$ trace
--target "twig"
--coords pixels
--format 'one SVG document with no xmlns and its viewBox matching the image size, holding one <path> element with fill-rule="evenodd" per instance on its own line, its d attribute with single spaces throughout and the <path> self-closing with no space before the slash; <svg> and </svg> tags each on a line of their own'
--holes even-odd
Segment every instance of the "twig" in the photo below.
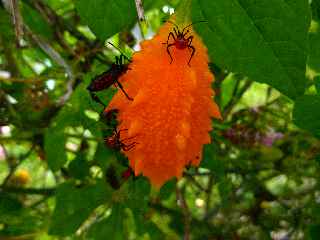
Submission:
<svg viewBox="0 0 320 240">
<path fill-rule="evenodd" d="M 210 234 L 215 235 L 219 232 L 219 229 L 214 226 L 211 222 L 207 221 L 205 221 L 205 222 L 196 218 L 191 215 L 190 216 L 190 225 L 194 228 L 201 228 L 205 227 L 210 233 Z M 181 212 L 179 211 L 175 208 L 169 208 L 159 203 L 153 202 L 150 201 L 149 204 L 150 207 L 159 212 L 160 212 L 161 216 L 163 214 L 171 215 L 173 217 L 182 216 Z"/>
<path fill-rule="evenodd" d="M 28 84 L 29 83 L 34 84 L 38 83 L 42 83 L 46 80 L 53 78 L 56 81 L 57 76 L 35 76 L 37 77 L 25 78 L 18 78 L 12 77 L 6 78 L 0 77 L 0 82 L 11 82 L 24 83 Z"/>
<path fill-rule="evenodd" d="M 236 103 L 240 100 L 243 95 L 249 88 L 252 84 L 252 81 L 249 81 L 247 80 L 242 88 L 239 91 L 238 88 L 240 80 L 238 80 L 238 82 L 233 93 L 233 97 L 226 107 L 225 108 L 224 114 L 223 115 L 225 120 L 227 117 L 231 112 Z"/>
<path fill-rule="evenodd" d="M 17 41 L 17 46 L 21 46 L 20 45 L 23 35 L 23 26 L 22 17 L 20 11 L 18 0 L 10 0 L 9 3 L 10 7 L 10 11 L 12 15 L 12 18 L 15 30 L 15 33 Z"/>
<path fill-rule="evenodd" d="M 206 203 L 205 210 L 205 214 L 206 216 L 209 212 L 210 207 L 211 197 L 213 186 L 214 181 L 212 180 L 214 180 L 214 176 L 212 175 L 210 175 L 209 178 L 207 189 L 206 193 L 207 193 Z"/>
<path fill-rule="evenodd" d="M 35 148 L 35 144 L 32 145 L 32 146 L 27 153 L 26 153 L 19 158 L 19 162 L 15 164 L 14 164 L 11 166 L 9 166 L 10 168 L 9 174 L 6 177 L 3 182 L 1 186 L 3 187 L 7 185 L 10 179 L 15 172 L 17 168 L 24 160 L 28 158 L 34 149 Z"/>
<path fill-rule="evenodd" d="M 54 188 L 27 188 L 9 187 L 3 186 L 1 187 L 0 188 L 0 192 L 5 192 L 21 194 L 39 195 L 50 195 L 50 196 L 55 194 L 56 189 Z"/>
<path fill-rule="evenodd" d="M 180 190 L 178 186 L 176 188 L 176 194 L 178 203 L 180 206 L 181 207 L 184 219 L 184 240 L 190 240 L 190 229 L 191 217 L 189 209 L 185 199 L 184 194 L 185 188 L 181 189 Z"/>
<path fill-rule="evenodd" d="M 60 106 L 64 105 L 65 103 L 70 97 L 73 91 L 73 89 L 75 82 L 75 77 L 71 68 L 56 50 L 50 46 L 50 44 L 45 41 L 35 34 L 31 32 L 31 31 L 26 25 L 25 27 L 26 31 L 31 38 L 46 54 L 52 58 L 52 60 L 56 62 L 56 63 L 64 68 L 66 73 L 68 76 L 69 80 L 66 87 L 67 89 L 66 93 L 59 98 L 57 105 Z"/>
<path fill-rule="evenodd" d="M 45 41 L 39 36 L 38 36 L 31 31 L 26 25 L 25 27 L 26 33 L 30 36 L 33 41 L 47 54 L 52 60 L 65 69 L 65 71 L 70 79 L 74 79 L 74 75 L 72 70 L 71 68 L 61 56 L 54 48 L 50 46 L 50 44 Z"/>
<path fill-rule="evenodd" d="M 206 192 L 206 189 L 197 181 L 196 180 L 193 175 L 190 174 L 186 172 L 185 171 L 183 175 L 188 179 L 200 190 Z"/>
<path fill-rule="evenodd" d="M 142 0 L 135 0 L 136 8 L 139 20 L 141 22 L 145 21 L 144 10 Z"/>
<path fill-rule="evenodd" d="M 12 50 L 12 44 L 10 44 L 10 42 L 5 41 L 0 37 L 0 44 L 3 48 L 3 52 L 6 60 L 5 69 L 8 69 L 10 73 L 10 76 L 12 76 L 16 77 L 20 75 L 19 69 L 17 66 L 16 60 Z"/>
<path fill-rule="evenodd" d="M 15 120 L 16 118 L 17 120 L 16 125 L 20 127 L 22 126 L 21 118 L 17 111 L 15 109 L 11 102 L 9 100 L 8 96 L 4 90 L 0 88 L 0 96 L 3 95 L 6 101 L 8 110 L 9 110 L 9 112 Z"/>
<path fill-rule="evenodd" d="M 39 200 L 38 200 L 30 205 L 28 207 L 32 209 L 33 208 L 35 208 L 46 201 L 52 194 L 51 195 L 47 194 L 49 195 L 44 194 L 44 197 Z M 39 190 L 38 188 L 37 190 Z"/>
</svg>

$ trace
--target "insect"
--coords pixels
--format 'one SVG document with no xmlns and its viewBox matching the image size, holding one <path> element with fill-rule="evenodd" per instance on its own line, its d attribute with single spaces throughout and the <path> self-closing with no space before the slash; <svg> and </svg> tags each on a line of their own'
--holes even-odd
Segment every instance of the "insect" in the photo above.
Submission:
<svg viewBox="0 0 320 240">
<path fill-rule="evenodd" d="M 115 128 L 112 135 L 104 139 L 105 143 L 108 147 L 118 151 L 122 150 L 124 151 L 128 151 L 132 149 L 136 146 L 137 142 L 133 142 L 128 144 L 124 143 L 126 141 L 135 138 L 133 137 L 126 138 L 121 140 L 120 137 L 120 133 L 123 131 L 127 131 L 128 129 L 117 130 L 116 128 Z"/>
<path fill-rule="evenodd" d="M 87 88 L 87 89 L 90 93 L 92 99 L 106 107 L 105 105 L 99 98 L 95 93 L 99 91 L 101 91 L 108 88 L 112 85 L 114 85 L 120 88 L 120 89 L 124 94 L 127 98 L 128 100 L 133 101 L 133 99 L 127 94 L 122 85 L 119 81 L 119 77 L 123 75 L 125 73 L 130 69 L 128 64 L 125 63 L 125 59 L 129 62 L 131 62 L 129 58 L 127 57 L 122 53 L 121 53 L 120 57 L 116 56 L 115 64 L 114 62 L 111 66 L 110 69 L 95 77 L 93 79 Z M 111 45 L 120 51 L 119 49 L 115 47 L 112 43 L 108 42 Z"/>
<path fill-rule="evenodd" d="M 100 117 L 105 123 L 107 125 L 115 128 L 118 124 L 117 119 L 117 115 L 119 112 L 119 110 L 117 109 L 111 109 L 107 111 L 103 111 L 100 116 Z"/>
<path fill-rule="evenodd" d="M 105 177 L 107 181 L 108 183 L 109 181 L 109 183 L 113 189 L 119 189 L 121 185 L 119 180 L 117 174 L 115 167 L 112 165 L 110 165 L 107 169 L 105 173 Z"/>
<path fill-rule="evenodd" d="M 127 180 L 130 176 L 134 174 L 131 168 L 129 167 L 124 171 L 122 172 L 121 176 L 123 180 Z"/>
<path fill-rule="evenodd" d="M 187 36 L 189 32 L 188 28 L 194 24 L 196 24 L 194 23 L 190 24 L 185 27 L 180 31 L 179 27 L 174 23 L 170 21 L 167 21 L 170 23 L 174 25 L 173 32 L 171 31 L 168 36 L 167 43 L 163 43 L 167 45 L 167 52 L 171 59 L 170 64 L 174 61 L 173 60 L 170 50 L 171 47 L 175 46 L 176 48 L 181 50 L 187 48 L 192 50 L 191 55 L 188 61 L 188 65 L 190 66 L 190 62 L 196 51 L 195 47 L 193 46 L 192 45 L 193 36 L 192 35 L 188 37 Z M 170 37 L 172 38 L 174 42 L 173 43 L 169 43 Z M 200 21 L 196 23 L 204 22 L 206 21 Z"/>
<path fill-rule="evenodd" d="M 120 178 L 117 173 L 116 169 L 114 165 L 110 165 L 107 169 L 105 173 L 105 177 L 108 183 L 110 184 L 112 188 L 116 190 L 118 189 L 134 174 L 131 168 L 129 167 L 121 173 L 121 174 Z"/>
</svg>

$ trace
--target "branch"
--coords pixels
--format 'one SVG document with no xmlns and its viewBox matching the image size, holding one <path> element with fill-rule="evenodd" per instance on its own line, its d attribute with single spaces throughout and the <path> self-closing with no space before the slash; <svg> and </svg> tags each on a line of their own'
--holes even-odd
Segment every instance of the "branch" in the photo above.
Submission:
<svg viewBox="0 0 320 240">
<path fill-rule="evenodd" d="M 56 189 L 54 188 L 27 188 L 9 187 L 0 187 L 0 193 L 3 192 L 13 193 L 22 194 L 39 195 L 46 195 L 51 196 L 55 194 Z"/>
<path fill-rule="evenodd" d="M 240 80 L 239 79 L 234 90 L 232 99 L 231 100 L 227 105 L 225 108 L 223 115 L 224 117 L 222 118 L 226 119 L 227 117 L 231 112 L 233 108 L 241 98 L 243 95 L 249 88 L 252 84 L 252 81 L 248 81 L 247 79 L 243 87 L 239 90 L 238 89 Z"/>
<path fill-rule="evenodd" d="M 185 188 L 181 189 L 177 188 L 179 187 L 177 185 L 176 191 L 177 201 L 180 206 L 182 210 L 184 221 L 184 240 L 190 240 L 190 228 L 191 218 L 191 214 L 190 212 L 184 196 Z"/>
<path fill-rule="evenodd" d="M 213 235 L 215 235 L 220 232 L 219 231 L 213 224 L 212 226 L 212 222 L 207 221 L 205 222 L 194 217 L 190 216 L 190 226 L 193 226 L 191 227 L 200 229 L 207 228 L 205 229 Z M 153 209 L 159 212 L 160 212 L 161 216 L 163 214 L 171 215 L 173 217 L 182 216 L 181 212 L 176 210 L 176 207 L 175 209 L 167 207 L 159 203 L 155 202 L 149 202 L 149 206 Z"/>
<path fill-rule="evenodd" d="M 69 80 L 67 83 L 67 90 L 65 94 L 61 96 L 61 97 L 58 101 L 57 105 L 60 106 L 64 105 L 67 100 L 69 99 L 72 94 L 74 88 L 75 82 L 75 77 L 72 69 L 61 56 L 54 48 L 50 46 L 50 44 L 45 41 L 40 37 L 33 33 L 32 32 L 26 25 L 25 29 L 28 34 L 35 43 L 49 56 L 52 60 L 65 69 L 65 71 L 68 76 Z"/>
<path fill-rule="evenodd" d="M 140 22 L 145 21 L 144 10 L 142 0 L 135 0 L 136 8 L 138 16 Z"/>
<path fill-rule="evenodd" d="M 13 23 L 14 25 L 16 38 L 17 40 L 17 46 L 19 46 L 23 36 L 23 26 L 22 17 L 20 11 L 18 0 L 9 0 L 10 11 L 12 16 Z"/>
<path fill-rule="evenodd" d="M 10 179 L 15 172 L 17 168 L 24 160 L 28 158 L 34 149 L 35 147 L 35 145 L 32 145 L 32 146 L 26 154 L 22 155 L 19 159 L 18 163 L 14 164 L 10 166 L 9 165 L 10 169 L 9 173 L 6 177 L 3 182 L 1 187 L 5 187 L 8 183 Z"/>
<path fill-rule="evenodd" d="M 189 172 L 184 172 L 183 175 L 184 176 L 189 180 L 200 190 L 206 192 L 206 189 L 197 181 L 196 180 L 194 177 L 194 175 L 187 173 Z"/>
<path fill-rule="evenodd" d="M 214 181 L 214 177 L 215 176 L 211 175 L 210 174 L 208 183 L 207 188 L 207 192 L 206 190 L 207 196 L 206 201 L 205 212 L 205 216 L 209 213 L 211 200 L 211 196 L 213 188 Z"/>
</svg>

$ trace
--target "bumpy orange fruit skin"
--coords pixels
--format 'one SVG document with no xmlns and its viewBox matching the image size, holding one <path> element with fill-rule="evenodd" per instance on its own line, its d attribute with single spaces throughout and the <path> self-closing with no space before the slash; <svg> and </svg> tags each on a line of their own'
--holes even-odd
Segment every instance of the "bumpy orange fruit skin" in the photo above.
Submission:
<svg viewBox="0 0 320 240">
<path fill-rule="evenodd" d="M 119 123 L 118 129 L 129 129 L 121 132 L 121 139 L 126 145 L 135 142 L 139 143 L 129 151 L 124 152 L 128 157 L 130 164 L 136 175 L 142 174 L 148 178 L 154 186 L 159 187 L 174 176 L 181 178 L 184 167 L 190 164 L 196 166 L 200 164 L 203 145 L 211 142 L 209 133 L 212 129 L 211 117 L 221 118 L 218 107 L 213 100 L 214 92 L 211 88 L 211 84 L 214 78 L 208 67 L 208 60 L 207 49 L 191 27 L 189 36 L 193 34 L 194 38 L 192 44 L 196 50 L 195 54 L 191 61 L 190 66 L 187 65 L 191 52 L 187 49 L 177 49 L 171 46 L 173 61 L 170 65 L 170 58 L 167 52 L 165 43 L 172 28 L 172 24 L 165 24 L 153 39 L 142 42 L 140 51 L 134 54 L 130 66 L 130 70 L 124 75 L 120 79 L 129 96 L 134 98 L 134 101 L 129 101 L 120 90 L 115 95 L 106 110 L 119 109 L 118 119 Z"/>
</svg>

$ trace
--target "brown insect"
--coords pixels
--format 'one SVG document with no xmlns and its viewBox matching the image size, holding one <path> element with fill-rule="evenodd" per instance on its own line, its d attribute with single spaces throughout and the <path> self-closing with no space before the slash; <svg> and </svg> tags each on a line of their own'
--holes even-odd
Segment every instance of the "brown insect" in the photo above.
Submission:
<svg viewBox="0 0 320 240">
<path fill-rule="evenodd" d="M 118 125 L 117 119 L 117 115 L 119 112 L 119 110 L 117 109 L 111 109 L 107 111 L 103 111 L 100 115 L 100 118 L 105 124 L 114 128 Z"/>
<path fill-rule="evenodd" d="M 196 51 L 195 47 L 193 46 L 192 45 L 193 36 L 192 35 L 188 37 L 186 36 L 191 32 L 187 29 L 195 23 L 190 24 L 185 27 L 180 31 L 179 27 L 174 23 L 170 21 L 167 21 L 170 23 L 174 25 L 173 32 L 171 31 L 168 36 L 167 43 L 163 43 L 167 45 L 167 52 L 171 59 L 170 64 L 174 61 L 173 60 L 170 50 L 170 48 L 174 46 L 178 49 L 182 50 L 187 48 L 192 50 L 191 55 L 189 59 L 188 64 L 190 67 L 190 62 Z M 170 37 L 172 38 L 174 42 L 170 43 L 169 44 Z M 206 22 L 204 21 L 200 21 L 196 23 L 202 22 Z"/>
<path fill-rule="evenodd" d="M 125 58 L 128 62 L 132 61 L 122 53 L 121 54 L 118 58 L 116 55 L 116 62 L 111 65 L 110 69 L 93 78 L 87 89 L 90 93 L 92 99 L 98 103 L 99 103 L 105 107 L 107 107 L 105 105 L 99 98 L 95 93 L 103 90 L 107 89 L 113 85 L 118 86 L 127 98 L 128 100 L 133 101 L 133 100 L 127 93 L 124 89 L 122 85 L 119 81 L 119 78 L 124 74 L 130 69 L 128 63 L 125 63 Z M 111 45 L 120 51 L 119 49 L 115 47 L 112 43 L 108 42 Z"/>
<path fill-rule="evenodd" d="M 131 137 L 120 140 L 120 134 L 122 131 L 126 131 L 129 129 L 124 129 L 118 130 L 115 128 L 113 132 L 112 136 L 107 137 L 104 139 L 105 143 L 108 147 L 118 151 L 122 150 L 124 151 L 128 151 L 132 149 L 136 146 L 137 142 L 127 143 L 124 142 L 127 141 L 134 138 L 135 137 Z"/>
</svg>

